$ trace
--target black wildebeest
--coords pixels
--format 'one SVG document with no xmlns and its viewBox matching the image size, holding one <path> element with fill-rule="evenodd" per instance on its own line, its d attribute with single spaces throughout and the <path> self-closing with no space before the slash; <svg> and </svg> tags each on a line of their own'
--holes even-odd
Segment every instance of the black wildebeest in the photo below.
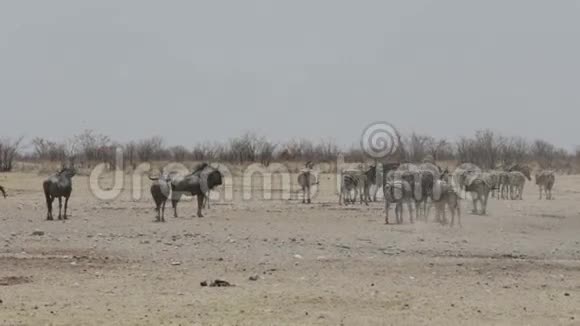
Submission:
<svg viewBox="0 0 580 326">
<path fill-rule="evenodd" d="M 159 214 L 164 212 L 165 203 L 169 196 L 169 192 L 163 189 L 163 183 L 168 184 L 171 191 L 171 199 L 174 212 L 174 217 L 178 217 L 177 210 L 177 205 L 182 195 L 189 194 L 198 198 L 198 206 L 197 217 L 203 217 L 202 210 L 204 202 L 210 190 L 223 183 L 223 176 L 220 171 L 210 166 L 206 163 L 201 163 L 191 174 L 184 176 L 180 176 L 173 174 L 160 178 L 149 178 L 157 182 L 152 185 L 151 190 L 152 195 L 156 203 L 158 215 L 158 220 L 164 220 Z"/>
<path fill-rule="evenodd" d="M 73 168 L 63 168 L 61 171 L 51 176 L 43 182 L 43 186 L 47 207 L 47 220 L 53 220 L 52 209 L 52 204 L 55 198 L 58 198 L 59 202 L 59 213 L 58 220 L 67 219 L 67 213 L 68 201 L 72 191 L 72 177 L 76 174 L 76 170 Z M 64 215 L 62 215 L 62 197 L 65 197 Z"/>
</svg>

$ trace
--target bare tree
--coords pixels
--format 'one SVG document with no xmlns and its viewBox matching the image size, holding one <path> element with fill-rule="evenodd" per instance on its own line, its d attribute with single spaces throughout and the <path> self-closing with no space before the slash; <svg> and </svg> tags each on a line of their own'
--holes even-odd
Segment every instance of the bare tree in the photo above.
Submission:
<svg viewBox="0 0 580 326">
<path fill-rule="evenodd" d="M 164 143 L 163 139 L 159 136 L 155 136 L 141 141 L 136 144 L 136 148 L 135 150 L 140 161 L 142 162 L 146 162 L 154 160 L 159 160 L 168 157 L 164 157 Z"/>
<path fill-rule="evenodd" d="M 549 168 L 553 166 L 553 163 L 556 157 L 556 150 L 555 146 L 543 140 L 535 140 L 531 147 L 531 154 L 532 158 L 536 160 L 543 168 Z"/>
<path fill-rule="evenodd" d="M 65 145 L 62 143 L 58 143 L 51 141 L 38 137 L 36 137 L 31 141 L 31 145 L 33 149 L 33 159 L 54 162 L 64 162 L 66 159 L 66 154 Z"/>
<path fill-rule="evenodd" d="M 0 172 L 7 172 L 12 171 L 14 161 L 18 153 L 21 144 L 23 140 L 23 136 L 19 138 L 15 139 L 6 138 L 0 139 Z"/>
<path fill-rule="evenodd" d="M 171 154 L 172 160 L 176 162 L 182 162 L 190 158 L 190 152 L 183 146 L 177 145 L 179 146 L 174 146 L 168 149 Z"/>
</svg>

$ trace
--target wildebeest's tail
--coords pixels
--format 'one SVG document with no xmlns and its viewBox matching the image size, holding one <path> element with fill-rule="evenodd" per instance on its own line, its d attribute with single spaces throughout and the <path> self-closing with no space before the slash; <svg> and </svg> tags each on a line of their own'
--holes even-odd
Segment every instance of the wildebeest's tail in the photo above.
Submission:
<svg viewBox="0 0 580 326">
<path fill-rule="evenodd" d="M 46 200 L 47 205 L 50 205 L 51 202 L 50 197 L 51 199 L 50 190 L 50 183 L 49 181 L 45 181 L 43 184 L 43 188 Z"/>
<path fill-rule="evenodd" d="M 0 191 L 2 194 L 5 199 L 7 196 L 5 190 L 1 185 L 0 187 Z"/>
</svg>

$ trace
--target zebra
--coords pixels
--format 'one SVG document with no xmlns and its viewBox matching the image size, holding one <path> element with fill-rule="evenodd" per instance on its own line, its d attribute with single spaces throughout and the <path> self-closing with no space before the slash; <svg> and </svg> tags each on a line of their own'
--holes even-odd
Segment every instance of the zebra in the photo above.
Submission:
<svg viewBox="0 0 580 326">
<path fill-rule="evenodd" d="M 313 172 L 310 168 L 302 169 L 298 177 L 298 183 L 302 189 L 303 197 L 302 203 L 306 203 L 311 204 L 311 186 L 319 184 L 318 178 Z"/>
<path fill-rule="evenodd" d="M 443 179 L 435 180 L 434 188 L 433 199 L 436 209 L 436 220 L 443 225 L 447 223 L 445 211 L 446 206 L 448 207 L 451 213 L 451 220 L 450 227 L 453 227 L 455 222 L 455 217 L 457 214 L 458 224 L 461 228 L 461 220 L 460 199 L 461 199 L 457 193 L 449 183 Z"/>
<path fill-rule="evenodd" d="M 510 185 L 509 172 L 503 171 L 499 171 L 498 174 L 498 184 L 499 190 L 497 195 L 498 199 L 508 199 L 508 196 L 510 192 Z"/>
<path fill-rule="evenodd" d="M 489 176 L 485 174 L 481 173 L 465 173 L 460 176 L 460 181 L 465 187 L 466 192 L 471 193 L 473 208 L 472 212 L 475 214 L 485 215 L 487 212 L 487 204 L 492 187 Z M 481 207 L 481 210 L 478 210 L 478 201 Z"/>
<path fill-rule="evenodd" d="M 339 204 L 342 205 L 344 196 L 344 202 L 346 206 L 349 203 L 355 203 L 358 196 L 360 196 L 360 202 L 368 205 L 369 191 L 369 186 L 368 178 L 366 173 L 359 169 L 349 169 L 341 171 L 341 187 L 339 195 Z M 349 197 L 354 190 L 354 198 Z"/>
<path fill-rule="evenodd" d="M 409 214 L 410 222 L 414 224 L 412 205 L 413 193 L 411 185 L 406 180 L 395 177 L 395 180 L 386 182 L 384 186 L 385 208 L 385 224 L 389 224 L 389 209 L 391 203 L 395 203 L 395 215 L 397 224 L 403 224 L 403 204 L 407 203 Z"/>
<path fill-rule="evenodd" d="M 156 205 L 156 222 L 165 222 L 164 214 L 165 210 L 166 203 L 171 193 L 171 181 L 173 177 L 173 174 L 167 174 L 169 175 L 164 175 L 158 178 L 149 177 L 153 182 L 150 188 L 150 191 Z"/>
<path fill-rule="evenodd" d="M 548 201 L 553 199 L 552 193 L 552 189 L 554 185 L 555 181 L 555 175 L 553 171 L 546 171 L 546 170 L 537 173 L 535 177 L 536 179 L 536 183 L 539 187 L 539 199 L 542 200 L 542 192 L 545 191 L 545 196 Z"/>
<path fill-rule="evenodd" d="M 523 200 L 523 192 L 526 181 L 526 177 L 522 172 L 518 171 L 510 171 L 509 174 L 510 195 L 510 199 L 514 200 L 515 199 L 519 200 Z"/>
</svg>

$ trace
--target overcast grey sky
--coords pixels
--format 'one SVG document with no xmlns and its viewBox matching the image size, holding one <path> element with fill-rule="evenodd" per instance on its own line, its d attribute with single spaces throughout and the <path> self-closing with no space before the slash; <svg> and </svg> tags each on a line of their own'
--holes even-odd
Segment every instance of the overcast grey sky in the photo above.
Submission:
<svg viewBox="0 0 580 326">
<path fill-rule="evenodd" d="M 224 140 L 250 129 L 277 140 L 298 136 L 335 139 L 341 144 L 356 143 L 364 127 L 374 120 L 388 120 L 400 129 L 451 138 L 472 134 L 475 129 L 490 128 L 509 135 L 544 138 L 568 149 L 580 144 L 580 1 L 514 0 L 456 1 L 370 0 L 211 0 L 199 1 L 47 0 L 0 1 L 0 135 L 61 139 L 91 128 L 121 141 L 153 135 L 163 135 L 170 144 L 190 145 L 200 140 Z"/>
</svg>

